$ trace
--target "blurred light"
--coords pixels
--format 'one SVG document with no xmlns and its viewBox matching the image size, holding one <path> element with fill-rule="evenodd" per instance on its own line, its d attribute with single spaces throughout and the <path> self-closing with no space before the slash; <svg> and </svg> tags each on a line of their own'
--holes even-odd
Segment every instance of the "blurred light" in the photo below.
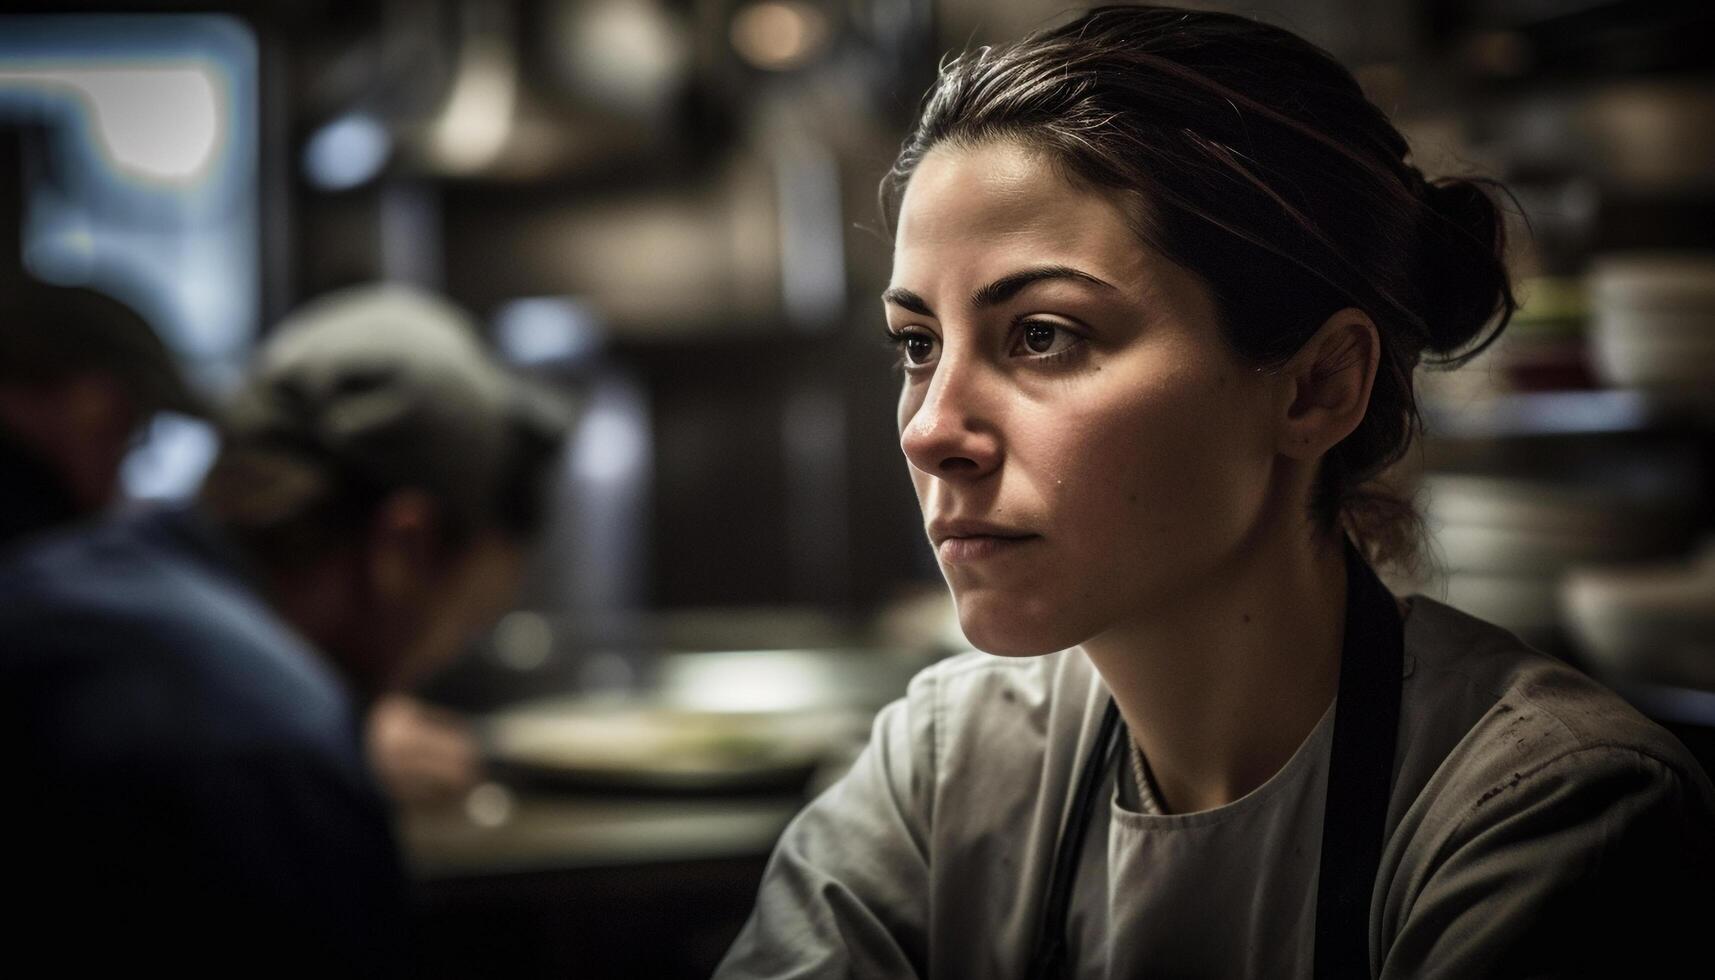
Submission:
<svg viewBox="0 0 1715 980">
<path fill-rule="evenodd" d="M 528 611 L 515 611 L 505 616 L 496 627 L 494 641 L 495 652 L 506 666 L 523 673 L 535 670 L 546 664 L 552 652 L 553 640 L 552 630 L 543 616 Z"/>
<path fill-rule="evenodd" d="M 502 785 L 494 782 L 487 782 L 477 786 L 468 793 L 465 800 L 465 812 L 468 819 L 476 826 L 493 829 L 504 825 L 510 820 L 515 809 L 515 798 L 512 792 Z"/>
<path fill-rule="evenodd" d="M 751 66 L 772 71 L 782 71 L 801 67 L 817 54 L 828 39 L 829 25 L 825 16 L 819 9 L 798 0 L 763 0 L 746 5 L 735 13 L 730 28 L 731 43 L 738 54 Z"/>
<path fill-rule="evenodd" d="M 153 65 L 146 67 L 65 68 L 31 67 L 0 72 L 0 85 L 19 84 L 71 90 L 87 106 L 98 141 L 115 170 L 146 180 L 175 184 L 193 184 L 204 176 L 225 139 L 222 98 L 214 72 L 206 65 L 191 63 L 183 65 Z"/>
<path fill-rule="evenodd" d="M 479 36 L 468 41 L 448 102 L 433 131 L 433 149 L 440 163 L 455 174 L 475 172 L 496 161 L 511 132 L 516 96 L 516 78 L 510 50 L 504 41 Z"/>
<path fill-rule="evenodd" d="M 135 500 L 178 500 L 187 498 L 195 492 L 216 457 L 220 443 L 216 428 L 206 421 L 170 412 L 161 412 L 149 423 L 144 440 L 126 456 L 121 466 L 121 485 L 126 496 Z"/>
<path fill-rule="evenodd" d="M 604 342 L 603 332 L 596 314 L 584 303 L 567 297 L 530 297 L 509 302 L 496 313 L 495 342 L 500 355 L 511 363 L 525 366 L 564 365 L 574 363 L 600 350 Z"/>
<path fill-rule="evenodd" d="M 682 27 L 656 0 L 570 0 L 561 5 L 562 22 L 559 28 L 565 37 L 563 63 L 568 78 L 602 102 L 640 111 L 659 109 L 685 73 L 689 45 Z"/>
<path fill-rule="evenodd" d="M 229 380 L 240 368 L 256 323 L 259 275 L 257 221 L 257 53 L 254 32 L 239 18 L 223 15 L 148 14 L 6 17 L 0 30 L 0 119 L 26 118 L 47 125 L 55 150 L 21 189 L 25 196 L 24 263 L 45 280 L 92 287 L 124 302 L 148 320 L 204 392 L 222 391 L 207 382 Z M 191 453 L 210 439 L 177 431 L 200 422 L 158 422 L 156 435 L 137 450 L 121 472 L 122 485 L 136 496 L 157 497 L 188 493 L 202 472 Z"/>
<path fill-rule="evenodd" d="M 726 651 L 674 658 L 665 668 L 662 686 L 677 707 L 717 712 L 765 712 L 802 710 L 825 706 L 829 693 L 829 673 L 820 662 L 777 651 Z"/>
<path fill-rule="evenodd" d="M 610 363 L 587 373 L 579 385 L 581 413 L 564 455 L 565 478 L 557 482 L 561 495 L 557 500 L 557 517 L 550 529 L 554 549 L 566 557 L 567 586 L 559 592 L 563 608 L 600 613 L 641 608 L 648 590 L 648 562 L 653 440 L 648 389 L 641 380 Z"/>
<path fill-rule="evenodd" d="M 570 460 L 576 478 L 598 484 L 616 483 L 634 479 L 646 465 L 649 446 L 646 410 L 641 399 L 625 393 L 615 393 L 614 397 L 599 397 L 599 392 L 586 407 L 573 438 Z"/>
<path fill-rule="evenodd" d="M 781 146 L 774 156 L 779 205 L 780 244 L 780 267 L 783 307 L 794 327 L 809 332 L 834 330 L 845 310 L 845 283 L 844 226 L 838 162 L 826 147 L 812 143 L 795 143 Z"/>
<path fill-rule="evenodd" d="M 374 178 L 386 163 L 392 148 L 391 138 L 385 126 L 371 114 L 355 112 L 338 117 L 318 130 L 305 145 L 302 163 L 306 177 L 313 185 L 325 190 L 343 190 L 358 186 Z"/>
</svg>

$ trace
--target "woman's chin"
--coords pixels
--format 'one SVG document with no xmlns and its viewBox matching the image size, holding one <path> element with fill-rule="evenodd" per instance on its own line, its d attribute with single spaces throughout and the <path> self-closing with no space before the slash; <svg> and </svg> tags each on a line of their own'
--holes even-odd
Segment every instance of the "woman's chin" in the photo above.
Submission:
<svg viewBox="0 0 1715 980">
<path fill-rule="evenodd" d="M 1056 652 L 1078 644 L 1081 638 L 1064 635 L 1070 632 L 1043 617 L 1029 615 L 1028 611 L 1014 606 L 1002 609 L 983 602 L 961 600 L 957 601 L 961 628 L 966 638 L 976 649 L 993 655 L 1009 657 L 1030 657 Z"/>
</svg>

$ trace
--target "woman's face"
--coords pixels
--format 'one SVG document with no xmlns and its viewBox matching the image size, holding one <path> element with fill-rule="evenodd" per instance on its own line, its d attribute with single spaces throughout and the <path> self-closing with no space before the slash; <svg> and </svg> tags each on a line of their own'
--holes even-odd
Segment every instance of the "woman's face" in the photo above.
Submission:
<svg viewBox="0 0 1715 980">
<path fill-rule="evenodd" d="M 1002 141 L 972 148 L 943 145 L 929 152 L 911 178 L 900 209 L 891 285 L 884 298 L 889 331 L 900 344 L 905 373 L 899 404 L 900 439 L 931 541 L 954 594 L 963 630 L 976 646 L 994 653 L 1024 655 L 1062 650 L 1139 621 L 1217 580 L 1257 530 L 1274 489 L 1276 384 L 1230 352 L 1220 336 L 1212 299 L 1198 278 L 1143 246 L 1113 197 L 1070 184 L 1044 157 Z"/>
</svg>

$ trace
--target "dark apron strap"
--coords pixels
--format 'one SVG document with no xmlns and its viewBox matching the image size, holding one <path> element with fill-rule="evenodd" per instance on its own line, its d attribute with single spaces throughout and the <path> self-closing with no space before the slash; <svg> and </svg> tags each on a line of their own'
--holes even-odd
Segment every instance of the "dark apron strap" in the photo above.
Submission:
<svg viewBox="0 0 1715 980">
<path fill-rule="evenodd" d="M 1403 627 L 1394 598 L 1349 541 L 1346 545 L 1347 601 L 1318 880 L 1314 976 L 1319 980 L 1341 980 L 1368 976 L 1368 912 L 1384 840 L 1400 704 L 1403 667 Z M 1068 938 L 1066 929 L 1081 852 L 1106 775 L 1120 766 L 1128 732 L 1113 700 L 1109 698 L 1095 742 L 1080 771 L 1071 806 L 1059 836 L 1039 930 L 1026 973 L 1033 980 L 1064 977 Z"/>
<path fill-rule="evenodd" d="M 1348 542 L 1346 620 L 1324 815 L 1317 900 L 1314 975 L 1318 980 L 1370 977 L 1368 944 L 1370 903 L 1383 849 L 1400 710 L 1404 652 L 1403 626 L 1395 600 L 1353 546 Z"/>
<path fill-rule="evenodd" d="M 1068 940 L 1066 927 L 1081 854 L 1101 788 L 1105 785 L 1107 772 L 1119 765 L 1128 733 L 1115 701 L 1109 697 L 1095 742 L 1081 770 L 1071 806 L 1059 835 L 1039 929 L 1026 975 L 1033 980 L 1054 980 L 1063 976 Z"/>
</svg>

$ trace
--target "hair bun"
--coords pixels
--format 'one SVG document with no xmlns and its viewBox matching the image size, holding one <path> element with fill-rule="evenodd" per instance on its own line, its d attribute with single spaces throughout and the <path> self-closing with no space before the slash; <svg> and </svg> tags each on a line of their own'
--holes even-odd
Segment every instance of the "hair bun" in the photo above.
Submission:
<svg viewBox="0 0 1715 980">
<path fill-rule="evenodd" d="M 1424 200 L 1428 211 L 1423 220 L 1418 253 L 1420 308 L 1426 329 L 1425 349 L 1453 363 L 1462 363 L 1481 352 L 1497 336 L 1516 307 L 1505 261 L 1505 221 L 1490 190 L 1494 183 L 1483 179 L 1447 178 L 1425 184 Z"/>
</svg>

